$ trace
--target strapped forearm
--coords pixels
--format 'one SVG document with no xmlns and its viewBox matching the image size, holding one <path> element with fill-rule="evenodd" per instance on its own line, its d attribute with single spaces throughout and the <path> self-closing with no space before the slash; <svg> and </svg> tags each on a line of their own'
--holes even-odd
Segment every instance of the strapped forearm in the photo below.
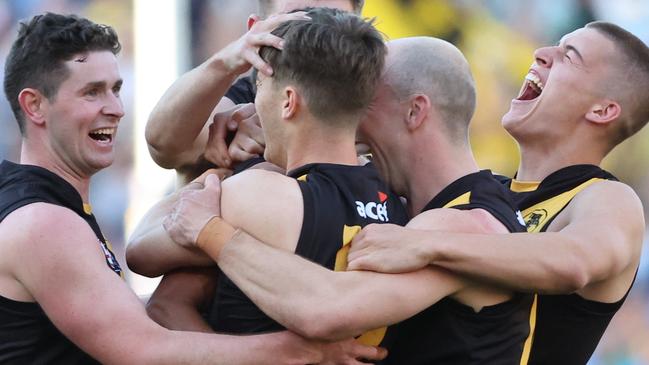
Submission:
<svg viewBox="0 0 649 365">
<path fill-rule="evenodd" d="M 334 272 L 290 253 L 265 245 L 244 232 L 238 230 L 230 242 L 225 245 L 216 259 L 224 273 L 252 300 L 267 314 L 291 330 L 310 338 L 333 340 L 346 338 L 408 318 L 444 297 L 458 290 L 462 284 L 454 278 L 440 270 L 429 269 L 407 274 L 395 275 L 366 272 Z"/>
</svg>

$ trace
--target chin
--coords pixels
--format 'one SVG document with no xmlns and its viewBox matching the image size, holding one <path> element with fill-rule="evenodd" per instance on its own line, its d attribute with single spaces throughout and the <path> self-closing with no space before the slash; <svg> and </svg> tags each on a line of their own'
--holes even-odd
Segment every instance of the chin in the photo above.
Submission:
<svg viewBox="0 0 649 365">
<path fill-rule="evenodd" d="M 114 156 L 112 155 L 110 156 L 102 156 L 102 158 L 98 158 L 91 161 L 90 161 L 89 165 L 93 171 L 93 173 L 99 172 L 99 171 L 109 167 L 113 164 L 114 160 Z"/>
</svg>

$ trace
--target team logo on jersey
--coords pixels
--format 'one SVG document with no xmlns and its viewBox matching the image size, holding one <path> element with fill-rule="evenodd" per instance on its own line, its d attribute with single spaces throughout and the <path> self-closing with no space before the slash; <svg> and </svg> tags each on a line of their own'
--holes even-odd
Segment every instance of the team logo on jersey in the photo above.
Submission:
<svg viewBox="0 0 649 365">
<path fill-rule="evenodd" d="M 378 191 L 379 202 L 370 202 L 366 203 L 359 201 L 355 202 L 358 214 L 363 218 L 367 218 L 384 222 L 388 221 L 387 201 L 388 195 L 380 191 Z"/>
<path fill-rule="evenodd" d="M 535 209 L 535 210 L 526 215 L 524 218 L 526 225 L 528 231 L 534 231 L 537 227 L 541 226 L 547 217 L 549 213 L 544 209 Z"/>
<path fill-rule="evenodd" d="M 122 276 L 122 271 L 121 267 L 115 257 L 113 253 L 108 246 L 110 245 L 107 240 L 105 244 L 103 241 L 99 240 L 100 246 L 103 252 L 106 261 L 111 270 L 118 274 L 118 275 Z"/>
</svg>

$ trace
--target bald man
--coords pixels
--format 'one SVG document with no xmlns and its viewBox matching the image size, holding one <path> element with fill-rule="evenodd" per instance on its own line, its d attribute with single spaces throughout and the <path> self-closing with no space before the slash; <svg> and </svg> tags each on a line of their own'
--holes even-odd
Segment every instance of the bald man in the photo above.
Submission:
<svg viewBox="0 0 649 365">
<path fill-rule="evenodd" d="M 182 199 L 177 212 L 182 218 L 170 229 L 183 231 L 191 237 L 203 236 L 199 247 L 209 254 L 244 293 L 269 315 L 288 328 L 309 337 L 332 339 L 358 335 L 370 329 L 360 337 L 368 343 L 381 344 L 389 349 L 387 364 L 412 364 L 449 363 L 457 364 L 512 363 L 520 361 L 525 340 L 529 335 L 528 317 L 531 306 L 531 297 L 477 284 L 433 267 L 401 275 L 388 275 L 369 272 L 335 272 L 316 265 L 293 254 L 270 247 L 243 231 L 228 235 L 228 224 L 222 218 L 214 218 L 204 227 L 189 227 L 181 222 L 207 221 L 206 217 L 220 214 L 218 206 L 202 206 Z M 468 143 L 468 126 L 475 107 L 475 87 L 468 65 L 461 52 L 449 43 L 437 39 L 421 37 L 391 41 L 383 75 L 369 114 L 360 127 L 361 138 L 372 148 L 378 169 L 395 191 L 408 198 L 412 219 L 407 226 L 421 229 L 500 233 L 524 231 L 520 216 L 505 187 L 492 177 L 491 172 L 478 169 Z M 199 201 L 220 192 L 207 188 L 193 197 Z M 347 247 L 343 246 L 338 255 L 345 257 Z M 359 208 L 359 214 L 370 214 L 367 209 Z M 379 327 L 399 323 L 386 329 Z M 345 264 L 336 267 L 344 270 Z"/>
</svg>

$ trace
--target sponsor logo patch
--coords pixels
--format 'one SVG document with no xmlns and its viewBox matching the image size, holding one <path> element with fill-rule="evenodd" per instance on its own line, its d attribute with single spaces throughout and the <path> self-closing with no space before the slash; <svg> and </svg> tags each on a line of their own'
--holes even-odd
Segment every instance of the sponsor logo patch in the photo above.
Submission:
<svg viewBox="0 0 649 365">
<path fill-rule="evenodd" d="M 384 222 L 388 222 L 387 199 L 388 198 L 387 194 L 380 191 L 378 191 L 379 202 L 370 202 L 366 203 L 359 201 L 355 202 L 357 210 L 359 216 L 363 218 L 367 218 Z"/>
</svg>

